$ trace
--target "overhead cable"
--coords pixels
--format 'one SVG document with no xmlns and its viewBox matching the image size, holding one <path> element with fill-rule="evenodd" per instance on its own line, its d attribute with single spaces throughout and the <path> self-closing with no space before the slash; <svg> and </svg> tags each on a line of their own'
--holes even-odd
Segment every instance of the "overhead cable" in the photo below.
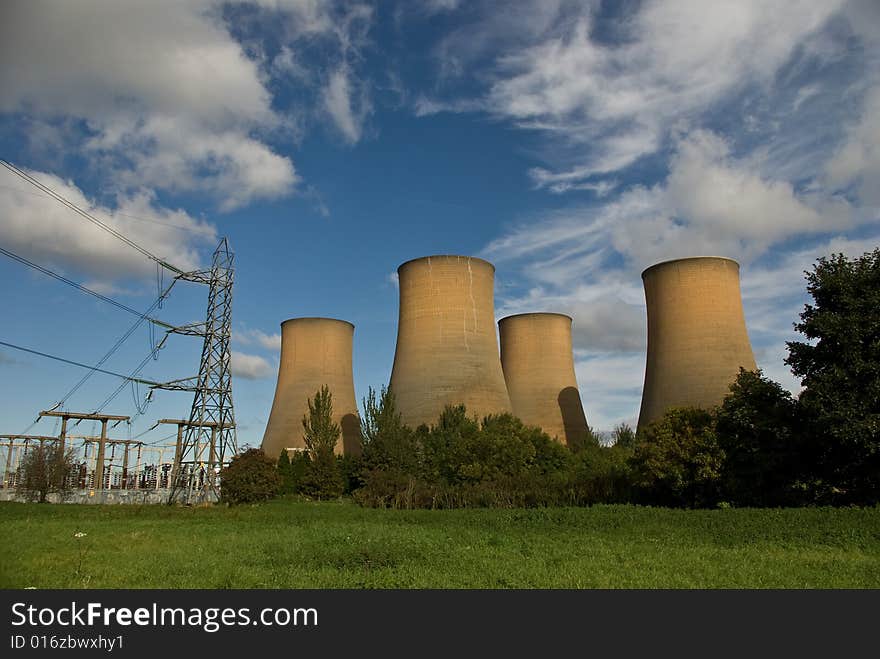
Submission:
<svg viewBox="0 0 880 659">
<path fill-rule="evenodd" d="M 4 159 L 0 159 L 0 164 L 24 180 L 52 197 L 70 209 L 131 247 L 155 262 L 179 275 L 185 272 L 142 247 L 116 229 L 85 211 L 32 176 Z"/>
</svg>

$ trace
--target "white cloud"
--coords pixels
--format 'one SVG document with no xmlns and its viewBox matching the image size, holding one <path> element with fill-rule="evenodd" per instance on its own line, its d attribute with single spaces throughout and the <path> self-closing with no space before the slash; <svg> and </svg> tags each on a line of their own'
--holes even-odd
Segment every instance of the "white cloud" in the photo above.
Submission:
<svg viewBox="0 0 880 659">
<path fill-rule="evenodd" d="M 423 93 L 415 99 L 413 106 L 413 111 L 417 117 L 423 117 L 444 112 L 466 112 L 481 111 L 486 109 L 485 103 L 480 100 L 474 99 L 460 99 L 452 101 L 445 101 L 427 97 Z"/>
<path fill-rule="evenodd" d="M 731 238 L 739 241 L 746 251 L 762 251 L 775 242 L 791 235 L 827 231 L 846 226 L 849 217 L 845 206 L 826 206 L 822 214 L 796 195 L 792 185 L 785 181 L 763 179 L 749 169 L 748 164 L 730 158 L 728 144 L 715 134 L 705 131 L 695 131 L 679 142 L 677 152 L 673 159 L 665 193 L 665 204 L 669 211 L 686 219 L 690 227 L 717 239 L 727 247 Z"/>
<path fill-rule="evenodd" d="M 107 287 L 112 285 L 105 279 L 123 277 L 141 277 L 155 273 L 155 265 L 132 250 L 115 237 L 76 214 L 49 196 L 39 193 L 4 169 L 0 191 L 0 241 L 13 252 L 44 265 L 85 274 L 98 280 L 89 284 Z M 153 195 L 145 190 L 118 196 L 114 208 L 108 208 L 88 198 L 74 183 L 43 172 L 27 172 L 32 176 L 65 198 L 121 232 L 154 254 L 183 269 L 195 269 L 201 266 L 198 249 L 217 242 L 216 228 L 212 225 L 189 216 L 186 212 L 157 206 Z"/>
<path fill-rule="evenodd" d="M 535 183 L 536 188 L 547 188 L 550 192 L 559 194 L 574 190 L 581 191 L 590 191 L 600 198 L 604 197 L 615 190 L 620 183 L 615 180 L 601 180 L 594 182 L 582 181 L 583 174 L 577 171 L 558 173 L 552 172 L 544 168 L 537 167 L 529 170 L 528 174 Z"/>
<path fill-rule="evenodd" d="M 273 376 L 274 370 L 269 362 L 261 356 L 232 351 L 231 356 L 231 371 L 234 376 L 250 380 L 263 379 Z"/>
<path fill-rule="evenodd" d="M 461 0 L 424 0 L 423 3 L 424 11 L 429 14 L 433 14 L 457 10 L 461 3 Z"/>
<path fill-rule="evenodd" d="M 58 4 L 50 2 L 13 3 L 6 7 L 0 42 L 0 77 L 6 81 L 0 110 L 51 119 L 70 117 L 84 122 L 89 136 L 84 146 L 94 165 L 100 164 L 113 172 L 113 183 L 185 191 L 206 191 L 218 198 L 226 210 L 258 198 L 270 198 L 289 193 L 298 181 L 292 162 L 271 149 L 255 135 L 280 123 L 256 63 L 248 58 L 224 27 L 216 2 L 111 3 L 96 1 Z"/>
<path fill-rule="evenodd" d="M 234 332 L 233 339 L 238 342 L 245 345 L 258 345 L 266 349 L 278 352 L 281 347 L 281 333 L 268 334 L 258 329 L 246 329 Z"/>
<path fill-rule="evenodd" d="M 0 29 L 0 78 L 5 82 L 0 101 L 0 113 L 20 113 L 35 129 L 29 136 L 32 149 L 45 151 L 49 141 L 85 155 L 91 168 L 114 190 L 153 188 L 177 192 L 201 192 L 217 200 L 222 210 L 230 210 L 258 199 L 273 199 L 295 192 L 301 180 L 290 158 L 270 145 L 270 139 L 287 134 L 300 136 L 306 117 L 324 113 L 325 107 L 290 107 L 282 111 L 274 109 L 272 94 L 279 84 L 318 89 L 326 84 L 328 109 L 348 142 L 360 140 L 363 122 L 370 109 L 367 83 L 357 80 L 348 62 L 358 56 L 373 14 L 367 5 L 306 0 L 266 0 L 250 1 L 195 0 L 184 3 L 168 0 L 146 3 L 85 0 L 74 3 L 35 1 L 6 3 Z M 257 25 L 253 11 L 271 12 L 272 24 L 282 40 L 276 57 L 265 58 L 263 35 L 247 35 L 249 21 L 239 22 L 241 43 L 231 34 L 223 13 L 226 9 L 246 10 Z M 322 67 L 333 57 L 343 62 L 328 79 L 302 54 L 313 47 L 322 51 Z"/>
</svg>

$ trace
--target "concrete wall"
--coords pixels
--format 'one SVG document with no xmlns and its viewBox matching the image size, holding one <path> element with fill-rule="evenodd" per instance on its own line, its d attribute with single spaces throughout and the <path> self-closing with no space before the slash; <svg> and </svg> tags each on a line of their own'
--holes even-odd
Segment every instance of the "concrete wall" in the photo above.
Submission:
<svg viewBox="0 0 880 659">
<path fill-rule="evenodd" d="M 660 263 L 645 270 L 642 275 L 647 305 L 648 339 L 645 381 L 639 421 L 640 428 L 661 417 L 669 408 L 689 406 L 707 408 L 720 404 L 741 367 L 751 370 L 756 367 L 746 328 L 740 293 L 738 262 L 720 257 L 694 257 Z"/>
<path fill-rule="evenodd" d="M 308 414 L 308 402 L 323 385 L 327 385 L 332 393 L 333 419 L 341 428 L 341 436 L 336 446 L 336 453 L 356 454 L 360 452 L 359 420 L 352 373 L 353 325 L 345 321 L 325 318 L 295 318 L 281 323 L 282 343 L 278 379 L 273 404 L 261 447 L 271 459 L 277 459 L 285 448 L 304 448 L 302 418 Z"/>
<path fill-rule="evenodd" d="M 51 494 L 47 497 L 50 503 L 103 504 L 166 504 L 171 490 L 164 489 L 136 490 L 107 490 L 101 491 L 82 489 L 72 491 L 63 501 L 57 494 Z M 14 489 L 0 489 L 0 501 L 25 501 L 22 497 L 17 495 Z"/>
<path fill-rule="evenodd" d="M 511 408 L 499 357 L 494 314 L 494 265 L 481 259 L 465 256 L 441 255 L 425 257 L 406 262 L 398 268 L 400 300 L 397 343 L 390 385 L 403 421 L 413 427 L 423 424 L 435 424 L 445 405 L 465 404 L 470 415 L 477 414 L 479 418 L 492 413 L 510 412 Z"/>
<path fill-rule="evenodd" d="M 557 441 L 571 445 L 584 437 L 588 428 L 575 376 L 572 346 L 571 318 L 565 315 L 552 313 L 528 313 L 505 317 L 499 323 L 502 367 L 514 414 L 528 425 L 538 426 Z"/>
</svg>

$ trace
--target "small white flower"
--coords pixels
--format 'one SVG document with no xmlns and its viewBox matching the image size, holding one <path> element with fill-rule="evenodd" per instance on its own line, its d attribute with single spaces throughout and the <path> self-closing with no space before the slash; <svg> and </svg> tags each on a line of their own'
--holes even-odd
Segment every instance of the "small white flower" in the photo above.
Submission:
<svg viewBox="0 0 880 659">
<path fill-rule="evenodd" d="M 83 532 L 78 532 L 74 534 L 74 537 L 79 538 L 85 537 L 87 534 Z"/>
</svg>

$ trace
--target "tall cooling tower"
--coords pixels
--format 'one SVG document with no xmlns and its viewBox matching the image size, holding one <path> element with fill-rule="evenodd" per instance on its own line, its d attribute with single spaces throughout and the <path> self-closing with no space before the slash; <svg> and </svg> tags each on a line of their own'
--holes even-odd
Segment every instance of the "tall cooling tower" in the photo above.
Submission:
<svg viewBox="0 0 880 659">
<path fill-rule="evenodd" d="M 709 408 L 721 403 L 741 367 L 753 371 L 756 367 L 746 328 L 739 285 L 739 264 L 732 259 L 720 257 L 693 257 L 654 264 L 642 273 L 647 305 L 648 336 L 646 374 L 639 420 L 640 428 L 659 418 L 671 407 L 692 407 Z"/>
<path fill-rule="evenodd" d="M 469 415 L 475 414 L 480 418 L 488 414 L 510 412 L 511 408 L 499 357 L 494 315 L 494 266 L 484 260 L 468 256 L 440 255 L 420 258 L 404 263 L 398 268 L 400 300 L 397 344 L 390 384 L 403 421 L 413 427 L 423 424 L 433 425 L 446 405 L 465 404 Z"/>
<path fill-rule="evenodd" d="M 350 322 L 326 318 L 294 318 L 281 323 L 282 341 L 278 379 L 272 408 L 262 443 L 262 449 L 270 458 L 277 459 L 284 448 L 305 448 L 302 420 L 308 413 L 308 402 L 323 385 L 327 385 L 332 395 L 333 419 L 341 427 L 341 435 L 336 447 L 336 453 L 360 453 L 360 429 L 352 373 L 352 351 L 354 327 Z"/>
<path fill-rule="evenodd" d="M 577 385 L 574 368 L 571 327 L 572 321 L 569 316 L 555 313 L 528 313 L 505 317 L 499 323 L 502 367 L 514 414 L 527 424 L 537 426 L 558 441 L 572 445 L 585 437 L 588 427 Z"/>
</svg>

